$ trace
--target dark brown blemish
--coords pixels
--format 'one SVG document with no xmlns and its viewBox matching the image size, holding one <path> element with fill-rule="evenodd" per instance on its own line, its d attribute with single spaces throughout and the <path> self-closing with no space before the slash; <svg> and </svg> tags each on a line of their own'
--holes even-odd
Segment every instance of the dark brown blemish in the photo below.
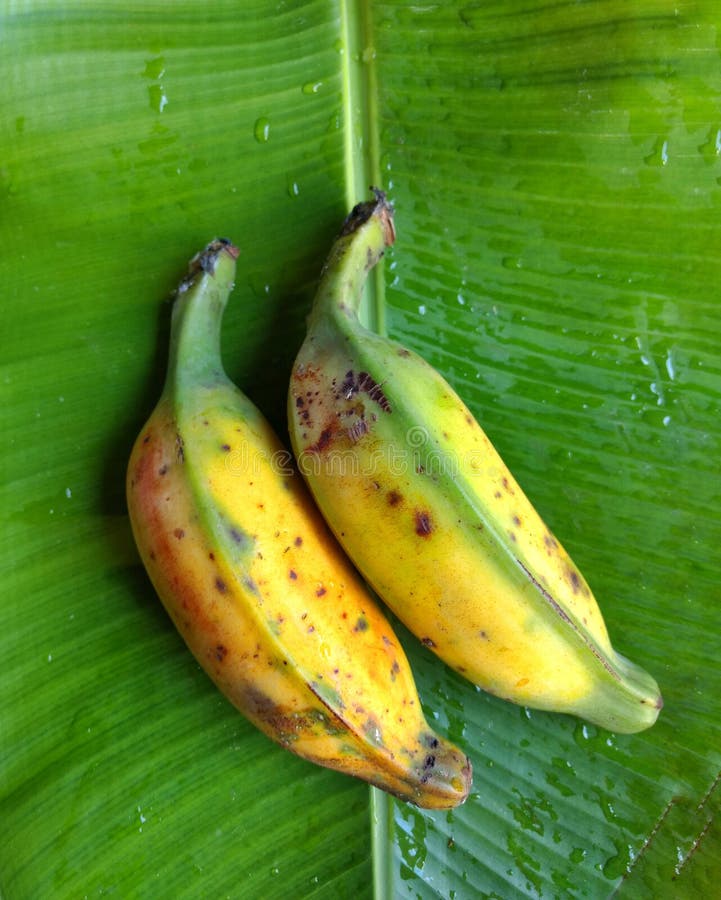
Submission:
<svg viewBox="0 0 721 900">
<path fill-rule="evenodd" d="M 297 536 L 294 541 L 294 546 L 299 547 L 302 545 L 303 541 L 302 537 L 298 536 Z"/>
<path fill-rule="evenodd" d="M 231 537 L 235 543 L 239 544 L 243 544 L 245 541 L 245 537 L 244 533 L 235 527 L 231 527 L 229 531 Z"/>
<path fill-rule="evenodd" d="M 390 506 L 394 507 L 401 503 L 402 499 L 402 495 L 396 490 L 390 490 L 387 495 L 387 501 Z"/>
<path fill-rule="evenodd" d="M 573 569 L 568 570 L 569 581 L 574 594 L 579 593 L 581 585 L 580 575 Z"/>
<path fill-rule="evenodd" d="M 185 534 L 184 530 L 180 528 L 176 528 L 173 533 L 175 537 L 179 540 L 183 538 Z"/>
<path fill-rule="evenodd" d="M 158 475 L 162 477 L 166 475 L 169 469 L 169 468 L 168 464 L 163 464 L 158 471 Z"/>
<path fill-rule="evenodd" d="M 436 644 L 434 640 L 429 637 L 424 637 L 420 640 L 422 644 L 430 648 L 435 648 Z"/>
<path fill-rule="evenodd" d="M 277 704 L 266 694 L 251 685 L 243 688 L 243 707 L 248 710 L 248 714 L 265 722 L 283 746 L 290 747 L 301 735 L 315 729 L 317 725 L 317 717 L 315 712 L 312 708 L 293 710 Z M 272 666 L 273 662 L 269 660 L 268 664 Z"/>
<path fill-rule="evenodd" d="M 317 382 L 318 380 L 318 369 L 312 365 L 300 364 L 295 369 L 292 375 L 294 380 L 301 381 L 311 380 Z"/>
<path fill-rule="evenodd" d="M 360 616 L 357 620 L 356 624 L 353 630 L 356 632 L 365 632 L 368 628 L 368 623 L 366 617 Z"/>
<path fill-rule="evenodd" d="M 228 652 L 227 648 L 224 645 L 220 644 L 215 647 L 214 655 L 218 662 L 223 662 Z"/>
<path fill-rule="evenodd" d="M 215 556 L 213 552 L 209 552 L 209 558 L 212 562 L 213 561 L 215 560 Z"/>
<path fill-rule="evenodd" d="M 380 385 L 368 372 L 361 372 L 356 376 L 353 370 L 349 370 L 346 375 L 340 389 L 340 396 L 349 401 L 356 393 L 365 393 L 386 412 L 391 413 L 391 406 Z"/>
<path fill-rule="evenodd" d="M 381 387 L 367 372 L 361 372 L 358 376 L 358 389 L 363 392 L 367 393 L 371 400 L 377 403 L 386 412 L 390 413 L 391 409 L 390 404 Z"/>
<path fill-rule="evenodd" d="M 356 443 L 365 434 L 369 431 L 369 426 L 365 419 L 361 418 L 350 428 L 346 432 L 351 442 Z"/>
<path fill-rule="evenodd" d="M 216 576 L 215 583 L 215 587 L 220 593 L 225 594 L 228 589 L 226 584 L 222 578 Z"/>
<path fill-rule="evenodd" d="M 230 452 L 231 448 L 230 444 L 224 443 L 221 446 L 221 450 L 225 452 Z"/>
<path fill-rule="evenodd" d="M 350 400 L 354 394 L 358 392 L 358 386 L 353 371 L 349 370 L 346 374 L 340 388 L 341 394 L 346 400 Z"/>
<path fill-rule="evenodd" d="M 259 596 L 260 592 L 256 583 L 251 577 L 248 576 L 243 579 L 243 584 L 248 590 L 254 594 Z"/>
<path fill-rule="evenodd" d="M 521 520 L 519 516 L 518 515 L 514 515 L 513 517 L 513 521 L 516 526 L 521 526 Z"/>
<path fill-rule="evenodd" d="M 511 486 L 508 478 L 504 477 L 502 480 L 502 483 L 505 490 L 512 495 L 516 494 Z"/>
<path fill-rule="evenodd" d="M 176 450 L 178 461 L 183 464 L 184 461 L 184 443 L 183 439 L 178 432 L 176 435 Z"/>
<path fill-rule="evenodd" d="M 316 591 L 315 593 L 317 597 L 321 597 L 325 595 L 327 591 L 325 587 L 321 585 Z"/>
<path fill-rule="evenodd" d="M 333 434 L 337 427 L 334 422 L 333 425 L 325 427 L 316 442 L 308 447 L 308 452 L 316 453 L 320 453 L 326 450 L 333 440 Z"/>
<path fill-rule="evenodd" d="M 296 572 L 292 569 L 289 572 L 289 578 L 292 580 L 296 580 L 298 576 Z"/>
<path fill-rule="evenodd" d="M 408 357 L 411 355 L 410 351 L 404 348 L 399 348 L 397 351 L 397 355 L 398 355 L 402 357 Z"/>
<path fill-rule="evenodd" d="M 415 515 L 415 528 L 416 534 L 422 537 L 428 537 L 433 531 L 433 524 L 429 513 L 425 511 L 416 510 Z"/>
<path fill-rule="evenodd" d="M 304 403 L 304 399 L 300 396 L 298 396 L 297 398 L 296 396 L 295 404 L 297 408 L 303 407 Z"/>
</svg>

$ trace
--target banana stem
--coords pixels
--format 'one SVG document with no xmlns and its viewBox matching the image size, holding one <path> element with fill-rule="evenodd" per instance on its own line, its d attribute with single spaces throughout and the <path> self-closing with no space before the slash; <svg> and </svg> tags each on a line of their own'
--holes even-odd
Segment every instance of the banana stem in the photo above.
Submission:
<svg viewBox="0 0 721 900">
<path fill-rule="evenodd" d="M 176 390 L 191 385 L 215 383 L 225 377 L 221 359 L 220 340 L 222 317 L 233 283 L 238 249 L 226 239 L 216 239 L 190 261 L 188 273 L 177 289 L 172 313 L 169 360 L 166 386 Z"/>
<path fill-rule="evenodd" d="M 332 248 L 323 268 L 320 282 L 309 321 L 309 329 L 329 318 L 334 319 L 340 314 L 346 316 L 357 316 L 364 284 L 370 271 L 384 254 L 385 248 L 392 245 L 395 239 L 392 208 L 382 191 L 374 188 L 375 199 L 356 205 L 346 219 L 342 229 Z"/>
</svg>

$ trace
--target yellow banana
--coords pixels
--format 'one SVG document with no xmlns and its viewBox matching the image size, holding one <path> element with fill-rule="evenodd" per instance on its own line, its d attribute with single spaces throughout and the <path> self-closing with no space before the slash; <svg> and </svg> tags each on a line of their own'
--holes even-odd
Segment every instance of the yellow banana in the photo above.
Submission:
<svg viewBox="0 0 721 900">
<path fill-rule="evenodd" d="M 634 733 L 653 724 L 663 703 L 653 677 L 613 650 L 601 613 L 586 581 L 525 496 L 472 414 L 446 381 L 416 354 L 362 327 L 356 314 L 366 277 L 394 238 L 392 211 L 381 192 L 374 201 L 359 204 L 350 215 L 326 262 L 308 323 L 307 335 L 292 370 L 288 411 L 291 440 L 297 461 L 325 518 L 364 577 L 409 629 L 449 665 L 488 692 L 529 707 L 572 713 L 611 730 Z"/>
<path fill-rule="evenodd" d="M 445 808 L 464 802 L 470 786 L 471 766 L 463 753 L 431 730 L 424 718 L 408 662 L 391 627 L 325 526 L 283 446 L 259 411 L 225 376 L 220 357 L 220 324 L 234 276 L 237 249 L 225 241 L 215 241 L 194 259 L 174 301 L 169 368 L 161 399 L 136 441 L 128 467 L 127 498 L 132 527 L 141 558 L 166 609 L 197 660 L 232 703 L 273 740 L 307 760 L 360 778 L 422 807 Z"/>
</svg>

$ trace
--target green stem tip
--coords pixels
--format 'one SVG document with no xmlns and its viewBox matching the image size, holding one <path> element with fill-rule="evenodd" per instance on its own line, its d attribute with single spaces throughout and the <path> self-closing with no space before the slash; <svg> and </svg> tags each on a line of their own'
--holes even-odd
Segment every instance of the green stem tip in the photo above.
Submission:
<svg viewBox="0 0 721 900">
<path fill-rule="evenodd" d="M 236 260 L 239 254 L 238 248 L 228 240 L 223 238 L 213 240 L 190 260 L 187 273 L 176 289 L 171 322 L 170 357 L 166 384 L 178 390 L 193 384 L 212 382 L 222 377 L 220 342 L 221 321 L 227 300 L 234 283 Z"/>
<path fill-rule="evenodd" d="M 217 238 L 212 241 L 201 251 L 196 254 L 190 261 L 188 265 L 188 271 L 185 277 L 178 287 L 176 293 L 181 294 L 190 288 L 200 273 L 205 273 L 213 277 L 219 260 L 224 253 L 228 254 L 233 262 L 238 258 L 240 250 L 227 238 Z"/>
<path fill-rule="evenodd" d="M 381 189 L 371 186 L 370 190 L 373 192 L 375 199 L 356 204 L 347 217 L 343 224 L 339 237 L 350 235 L 354 233 L 372 217 L 376 215 L 382 226 L 384 243 L 386 247 L 392 245 L 395 240 L 395 231 L 393 217 L 394 212 L 393 207 L 387 200 L 386 195 Z"/>
<path fill-rule="evenodd" d="M 356 204 L 346 218 L 325 262 L 307 328 L 311 331 L 314 323 L 335 319 L 339 315 L 343 317 L 357 317 L 364 287 L 368 274 L 395 240 L 395 231 L 393 219 L 393 208 L 382 191 L 373 187 L 374 199 Z"/>
</svg>

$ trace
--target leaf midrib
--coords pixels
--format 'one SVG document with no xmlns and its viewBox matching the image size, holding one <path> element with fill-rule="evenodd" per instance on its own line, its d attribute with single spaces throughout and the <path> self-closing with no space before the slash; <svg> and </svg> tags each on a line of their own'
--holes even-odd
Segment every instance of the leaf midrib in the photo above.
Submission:
<svg viewBox="0 0 721 900">
<path fill-rule="evenodd" d="M 368 198 L 370 185 L 383 188 L 380 167 L 380 141 L 378 125 L 378 98 L 375 53 L 373 48 L 370 4 L 340 0 L 341 23 L 343 44 L 342 71 L 344 122 L 344 162 L 346 193 L 346 210 L 350 211 L 357 202 Z M 392 814 L 391 801 L 383 791 L 370 787 L 370 834 L 373 877 L 372 894 L 375 900 L 390 900 L 393 894 L 392 859 Z M 385 335 L 385 295 L 384 266 L 378 265 L 369 273 L 359 314 L 364 326 Z"/>
<path fill-rule="evenodd" d="M 356 203 L 368 199 L 370 186 L 383 188 L 380 164 L 380 141 L 378 123 L 378 96 L 375 54 L 372 36 L 372 20 L 369 4 L 340 0 L 342 38 L 343 44 L 342 69 L 344 120 L 345 135 L 344 139 L 345 157 L 346 210 L 350 211 Z M 382 267 L 377 267 L 369 276 L 360 312 L 361 319 L 366 326 L 379 333 L 385 333 L 385 293 Z"/>
</svg>

